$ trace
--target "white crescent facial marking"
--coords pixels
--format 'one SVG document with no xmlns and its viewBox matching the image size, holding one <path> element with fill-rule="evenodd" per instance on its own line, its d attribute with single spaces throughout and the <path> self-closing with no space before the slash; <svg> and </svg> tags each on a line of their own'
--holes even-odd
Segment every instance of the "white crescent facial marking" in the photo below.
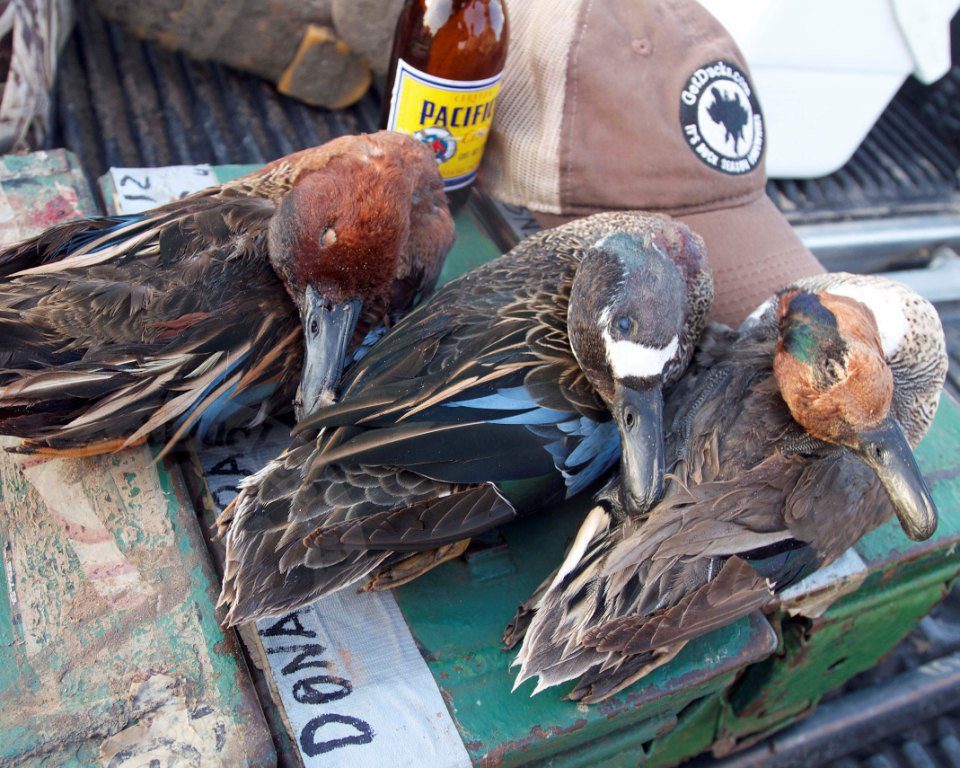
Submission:
<svg viewBox="0 0 960 768">
<path fill-rule="evenodd" d="M 616 379 L 624 379 L 630 377 L 644 378 L 661 374 L 665 366 L 676 354 L 679 344 L 679 337 L 675 336 L 664 348 L 651 347 L 626 340 L 614 340 L 605 329 L 602 335 L 606 347 L 607 357 Z"/>
<path fill-rule="evenodd" d="M 896 290 L 886 290 L 882 287 L 850 284 L 846 285 L 841 284 L 825 289 L 829 293 L 854 299 L 868 307 L 873 314 L 877 323 L 884 355 L 889 359 L 895 354 L 908 331 L 908 322 L 900 296 Z"/>
</svg>

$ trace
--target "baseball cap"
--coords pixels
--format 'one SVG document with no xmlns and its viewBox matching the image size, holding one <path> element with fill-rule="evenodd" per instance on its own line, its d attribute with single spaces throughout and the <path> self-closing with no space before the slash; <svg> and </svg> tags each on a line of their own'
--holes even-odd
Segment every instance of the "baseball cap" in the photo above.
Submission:
<svg viewBox="0 0 960 768">
<path fill-rule="evenodd" d="M 723 26 L 694 0 L 512 0 L 509 4 L 511 40 L 481 177 L 484 190 L 507 203 L 527 206 L 545 227 L 603 210 L 634 209 L 664 212 L 681 220 L 705 239 L 717 293 L 712 318 L 735 326 L 772 293 L 796 278 L 825 271 L 765 193 L 764 149 L 767 139 L 760 103 L 741 52 Z"/>
</svg>

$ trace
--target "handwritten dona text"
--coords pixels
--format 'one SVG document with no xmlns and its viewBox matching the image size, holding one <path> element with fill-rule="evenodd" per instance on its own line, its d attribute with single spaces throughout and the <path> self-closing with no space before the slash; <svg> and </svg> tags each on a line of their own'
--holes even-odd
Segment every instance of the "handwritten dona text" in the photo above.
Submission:
<svg viewBox="0 0 960 768">
<path fill-rule="evenodd" d="M 375 732 L 365 719 L 344 713 L 353 690 L 353 683 L 344 676 L 342 661 L 328 648 L 330 644 L 312 608 L 306 607 L 277 619 L 258 621 L 258 632 L 294 736 L 298 742 L 304 761 L 326 755 L 344 748 L 372 743 Z M 251 474 L 280 452 L 289 439 L 288 427 L 269 421 L 255 429 L 233 429 L 223 436 L 224 448 L 210 449 L 203 454 L 205 471 L 215 504 L 222 511 L 237 495 L 242 478 Z"/>
<path fill-rule="evenodd" d="M 292 657 L 277 670 L 277 664 L 271 663 L 279 684 L 288 690 L 298 703 L 309 706 L 319 706 L 348 697 L 353 689 L 351 682 L 343 677 L 328 674 L 330 662 L 323 658 L 327 648 L 316 642 L 317 632 L 303 625 L 300 615 L 311 609 L 307 608 L 290 613 L 269 626 L 261 626 L 259 632 L 266 652 L 271 658 L 281 654 Z M 299 746 L 305 755 L 313 757 L 350 745 L 368 744 L 374 739 L 374 732 L 369 723 L 358 717 L 328 712 L 311 717 L 299 730 Z"/>
</svg>

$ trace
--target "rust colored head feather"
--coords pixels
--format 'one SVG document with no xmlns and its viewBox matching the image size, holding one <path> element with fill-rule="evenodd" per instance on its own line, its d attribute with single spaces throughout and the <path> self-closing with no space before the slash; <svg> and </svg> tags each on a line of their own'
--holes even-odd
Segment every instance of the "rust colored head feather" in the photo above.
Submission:
<svg viewBox="0 0 960 768">
<path fill-rule="evenodd" d="M 784 399 L 796 421 L 815 437 L 833 443 L 850 446 L 858 433 L 880 424 L 889 414 L 893 393 L 893 375 L 885 360 L 875 319 L 871 311 L 861 303 L 849 298 L 822 293 L 817 294 L 790 290 L 780 297 L 779 311 L 780 337 L 774 362 L 774 371 Z"/>
<path fill-rule="evenodd" d="M 293 156 L 264 170 L 263 184 L 289 184 L 289 190 L 281 198 L 269 229 L 270 262 L 298 307 L 304 322 L 306 359 L 298 402 L 301 417 L 311 413 L 320 403 L 328 402 L 341 370 L 344 353 L 359 323 L 371 315 L 378 318 L 409 305 L 414 297 L 403 287 L 422 282 L 429 291 L 437 276 L 442 258 L 454 240 L 454 228 L 433 154 L 418 141 L 389 131 L 370 135 L 344 137 L 315 150 Z M 404 281 L 401 276 L 428 276 Z"/>
<path fill-rule="evenodd" d="M 399 264 L 416 256 L 406 250 L 407 239 L 420 224 L 414 218 L 445 210 L 442 187 L 433 157 L 418 141 L 397 141 L 391 134 L 368 137 L 346 137 L 342 151 L 320 163 L 315 159 L 303 158 L 304 170 L 294 178 L 291 190 L 282 198 L 270 229 L 271 261 L 296 302 L 308 285 L 321 289 L 329 301 L 340 302 L 360 298 L 370 302 L 386 302 Z M 446 216 L 439 216 L 435 236 L 448 246 L 453 237 L 452 221 Z M 432 211 L 417 211 L 422 199 L 432 203 Z"/>
<path fill-rule="evenodd" d="M 894 389 L 893 374 L 885 358 L 875 316 L 865 305 L 851 298 L 831 294 L 791 290 L 780 296 L 778 311 L 779 336 L 774 362 L 774 371 L 782 396 L 795 420 L 813 437 L 848 448 L 870 466 L 884 487 L 905 532 L 913 539 L 922 540 L 933 534 L 937 524 L 936 508 L 900 425 L 891 414 Z"/>
</svg>

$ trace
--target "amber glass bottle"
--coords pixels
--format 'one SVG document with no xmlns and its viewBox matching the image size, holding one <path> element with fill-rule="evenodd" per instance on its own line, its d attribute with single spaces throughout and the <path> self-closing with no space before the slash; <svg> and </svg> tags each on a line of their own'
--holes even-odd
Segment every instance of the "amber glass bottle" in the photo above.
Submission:
<svg viewBox="0 0 960 768">
<path fill-rule="evenodd" d="M 504 0 L 407 0 L 399 18 L 381 118 L 382 127 L 413 135 L 434 149 L 447 192 L 456 208 L 463 203 L 468 187 L 476 176 L 491 123 L 508 45 L 508 19 Z"/>
</svg>

